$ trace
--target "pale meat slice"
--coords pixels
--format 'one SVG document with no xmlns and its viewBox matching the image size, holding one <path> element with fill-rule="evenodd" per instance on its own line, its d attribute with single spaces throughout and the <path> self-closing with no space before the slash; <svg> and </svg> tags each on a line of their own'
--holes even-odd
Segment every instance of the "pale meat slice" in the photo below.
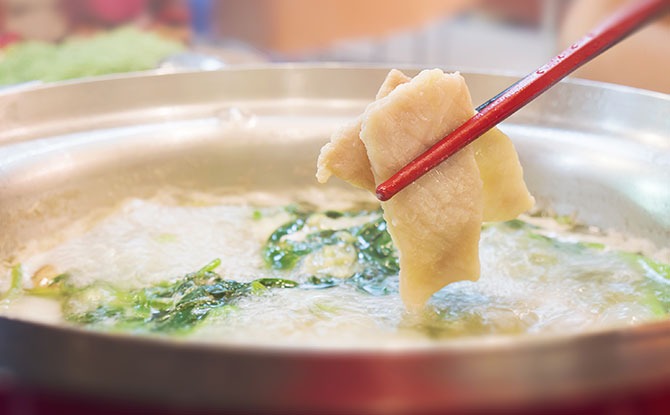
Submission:
<svg viewBox="0 0 670 415">
<path fill-rule="evenodd" d="M 355 120 L 343 126 L 331 136 L 331 141 L 322 148 L 317 164 L 317 178 L 319 182 L 324 183 L 333 175 L 355 186 L 373 192 L 375 188 L 375 182 L 365 148 L 359 137 L 363 116 L 362 114 Z M 395 69 L 389 72 L 376 95 L 376 100 L 385 97 L 399 85 L 412 79 Z"/>
<path fill-rule="evenodd" d="M 483 215 L 484 221 L 507 221 L 515 218 L 520 214 L 529 210 L 534 206 L 534 199 L 528 190 L 523 177 L 523 170 L 516 151 L 510 138 L 497 128 L 493 128 L 469 145 L 473 148 L 483 184 Z"/>
<path fill-rule="evenodd" d="M 509 220 L 530 208 L 534 202 L 523 181 L 523 172 L 511 140 L 497 129 L 493 129 L 387 202 L 382 204 L 390 232 L 399 251 L 401 270 L 401 294 L 408 308 L 421 307 L 432 294 L 450 282 L 467 279 L 475 280 L 479 277 L 478 240 L 482 220 Z M 474 114 L 469 93 L 461 75 L 447 75 L 438 70 L 424 71 L 413 80 L 395 69 L 388 75 L 377 95 L 377 101 L 370 105 L 364 115 L 336 133 L 322 150 L 319 158 L 317 178 L 323 183 L 333 174 L 357 186 L 374 192 L 375 187 L 412 159 L 457 127 Z"/>
<path fill-rule="evenodd" d="M 387 96 L 399 85 L 409 82 L 412 78 L 406 75 L 400 71 L 396 69 L 392 69 L 387 75 L 385 79 L 379 89 L 374 100 L 378 100 Z"/>
<path fill-rule="evenodd" d="M 533 206 L 534 200 L 530 194 L 523 179 L 523 170 L 512 142 L 509 138 L 497 128 L 493 128 L 471 144 L 475 153 L 475 159 L 478 165 L 483 183 L 483 196 L 484 202 L 483 217 L 484 221 L 501 221 L 513 219 Z M 375 184 L 364 147 L 359 139 L 361 120 L 360 116 L 356 121 L 335 133 L 328 144 L 322 149 L 318 163 L 317 179 L 323 184 L 332 174 L 358 187 L 374 192 Z M 398 85 L 407 82 L 411 79 L 397 70 L 391 70 L 377 95 L 377 99 L 386 96 Z M 475 115 L 470 101 L 461 101 L 470 111 L 470 116 Z"/>
<path fill-rule="evenodd" d="M 382 204 L 389 231 L 398 250 L 400 263 L 400 294 L 406 306 L 411 309 L 419 308 L 437 291 L 449 283 L 461 280 L 476 280 L 479 276 L 478 246 L 483 210 L 482 184 L 472 148 L 466 148 L 409 186 L 389 201 Z M 469 93 L 462 77 L 458 74 L 448 75 L 438 69 L 422 72 L 409 82 L 399 86 L 386 97 L 371 104 L 365 112 L 360 137 L 365 146 L 376 184 L 382 182 L 445 135 L 467 120 L 472 112 Z"/>
</svg>

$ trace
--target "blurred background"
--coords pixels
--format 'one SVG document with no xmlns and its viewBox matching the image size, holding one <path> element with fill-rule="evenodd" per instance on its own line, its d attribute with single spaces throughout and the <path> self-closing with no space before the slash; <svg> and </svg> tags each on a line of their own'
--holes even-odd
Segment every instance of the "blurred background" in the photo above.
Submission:
<svg viewBox="0 0 670 415">
<path fill-rule="evenodd" d="M 629 0 L 216 0 L 0 0 L 0 85 L 13 85 L 37 80 L 52 81 L 112 73 L 161 68 L 165 70 L 200 69 L 205 70 L 246 63 L 328 61 L 419 65 L 423 67 L 462 68 L 522 74 L 530 72 L 576 40 L 613 11 Z M 576 76 L 628 85 L 670 93 L 670 77 L 666 75 L 670 62 L 670 16 L 650 26 L 580 70 Z"/>
</svg>

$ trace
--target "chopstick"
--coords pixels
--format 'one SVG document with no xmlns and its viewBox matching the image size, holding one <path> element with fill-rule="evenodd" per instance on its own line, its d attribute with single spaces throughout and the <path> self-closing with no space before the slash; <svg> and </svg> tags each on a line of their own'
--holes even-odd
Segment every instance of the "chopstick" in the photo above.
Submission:
<svg viewBox="0 0 670 415">
<path fill-rule="evenodd" d="M 655 18 L 670 10 L 670 0 L 643 0 L 618 11 L 602 24 L 568 48 L 553 58 L 547 63 L 509 87 L 477 108 L 477 113 L 471 118 L 455 130 L 412 161 L 376 188 L 376 193 L 379 200 L 386 201 L 449 157 L 507 118 L 576 69 L 600 54 Z"/>
</svg>

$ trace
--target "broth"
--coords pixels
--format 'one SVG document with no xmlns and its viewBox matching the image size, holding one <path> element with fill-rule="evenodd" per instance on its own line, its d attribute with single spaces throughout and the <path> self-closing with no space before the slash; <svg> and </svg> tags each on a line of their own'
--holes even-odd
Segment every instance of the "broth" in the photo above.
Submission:
<svg viewBox="0 0 670 415">
<path fill-rule="evenodd" d="M 439 291 L 421 312 L 407 313 L 397 293 L 397 260 L 390 244 L 369 248 L 387 235 L 377 205 L 363 194 L 325 187 L 305 189 L 300 194 L 246 193 L 217 196 L 197 193 L 166 193 L 151 199 L 129 199 L 99 222 L 72 224 L 73 235 L 49 249 L 34 247 L 20 254 L 13 274 L 27 290 L 9 290 L 12 271 L 7 270 L 2 287 L 5 298 L 0 301 L 0 314 L 15 318 L 79 326 L 99 330 L 177 337 L 186 340 L 240 344 L 307 345 L 338 347 L 394 347 L 427 345 L 459 338 L 487 336 L 529 336 L 547 333 L 572 333 L 665 319 L 670 305 L 668 254 L 655 249 L 649 242 L 573 223 L 570 218 L 535 215 L 508 222 L 484 224 L 480 246 L 482 273 L 479 282 L 456 282 Z M 164 297 L 155 290 L 171 290 L 184 281 L 199 280 L 196 271 L 212 263 L 201 275 L 207 290 L 231 289 L 225 296 L 184 308 L 192 321 L 172 310 L 170 315 L 161 308 L 167 300 L 182 307 L 187 292 L 177 290 Z M 134 315 L 139 296 L 155 295 L 162 303 L 150 303 L 145 314 Z M 48 284 L 58 275 L 66 275 L 68 291 L 50 291 Z M 279 235 L 274 246 L 268 246 L 271 235 Z M 233 288 L 220 281 L 240 282 Z"/>
</svg>

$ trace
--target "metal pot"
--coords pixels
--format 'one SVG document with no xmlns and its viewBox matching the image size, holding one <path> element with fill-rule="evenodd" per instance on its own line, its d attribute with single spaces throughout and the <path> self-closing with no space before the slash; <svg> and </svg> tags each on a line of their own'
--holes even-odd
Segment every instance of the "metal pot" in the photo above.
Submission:
<svg viewBox="0 0 670 415">
<path fill-rule="evenodd" d="M 453 341 L 430 348 L 393 350 L 350 350 L 223 346 L 100 333 L 0 317 L 0 365 L 18 382 L 53 391 L 95 398 L 183 408 L 279 412 L 377 413 L 515 410 L 557 405 L 578 405 L 604 401 L 609 396 L 639 396 L 647 391 L 670 390 L 670 321 L 585 334 Z M 130 197 L 146 197 L 165 185 L 206 190 L 230 185 L 252 189 L 291 188 L 314 184 L 315 155 L 328 137 L 329 126 L 360 113 L 389 69 L 385 68 L 274 66 L 230 69 L 214 72 L 124 76 L 60 84 L 0 94 L 0 258 L 7 258 L 27 243 L 57 234 L 63 225 L 91 210 Z M 609 85 L 573 81 L 561 83 L 501 126 L 517 144 L 528 184 L 540 204 L 561 213 L 576 213 L 581 221 L 648 238 L 660 246 L 670 245 L 670 96 Z M 464 72 L 476 105 L 513 82 L 513 77 Z M 253 113 L 256 124 L 274 127 L 244 141 L 229 134 L 229 123 L 245 122 L 247 113 Z"/>
</svg>

